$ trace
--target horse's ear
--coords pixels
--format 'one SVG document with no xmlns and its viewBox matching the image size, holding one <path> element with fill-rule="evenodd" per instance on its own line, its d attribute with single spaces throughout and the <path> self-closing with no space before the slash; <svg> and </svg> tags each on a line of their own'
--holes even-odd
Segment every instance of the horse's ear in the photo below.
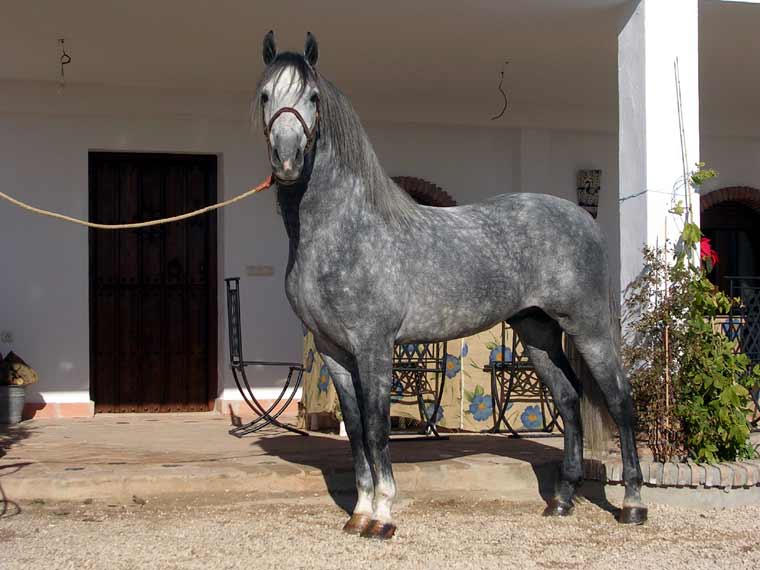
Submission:
<svg viewBox="0 0 760 570">
<path fill-rule="evenodd" d="M 264 37 L 263 46 L 263 60 L 266 65 L 268 65 L 272 63 L 276 57 L 277 53 L 274 37 L 274 33 L 271 29 Z"/>
<path fill-rule="evenodd" d="M 319 54 L 317 41 L 314 36 L 311 32 L 307 32 L 307 34 L 304 51 L 304 56 L 306 60 L 312 67 L 316 66 L 318 59 Z"/>
</svg>

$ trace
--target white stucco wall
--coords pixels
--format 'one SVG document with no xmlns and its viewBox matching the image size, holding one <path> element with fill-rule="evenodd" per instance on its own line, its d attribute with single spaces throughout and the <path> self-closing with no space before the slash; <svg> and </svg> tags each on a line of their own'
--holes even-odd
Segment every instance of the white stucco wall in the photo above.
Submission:
<svg viewBox="0 0 760 570">
<path fill-rule="evenodd" d="M 747 186 L 760 189 L 760 138 L 720 136 L 703 137 L 701 154 L 706 166 L 713 168 L 719 173 L 716 178 L 705 183 L 702 189 L 702 193 L 721 188 L 735 186 Z"/>
<path fill-rule="evenodd" d="M 88 202 L 88 150 L 194 153 L 211 153 L 219 155 L 219 198 L 234 196 L 268 175 L 261 135 L 247 124 L 245 101 L 227 104 L 202 97 L 181 97 L 163 93 L 122 93 L 80 90 L 59 95 L 14 86 L 0 95 L 0 187 L 8 193 L 36 205 L 86 219 Z M 608 236 L 614 276 L 617 272 L 617 148 L 615 135 L 569 131 L 526 131 L 514 129 L 392 123 L 367 121 L 367 129 L 389 174 L 421 176 L 441 186 L 463 204 L 496 194 L 519 190 L 548 192 L 574 200 L 577 169 L 602 168 L 603 188 L 599 220 Z M 14 332 L 13 348 L 39 370 L 41 381 L 28 392 L 29 401 L 78 402 L 89 400 L 88 235 L 86 229 L 31 215 L 0 203 L 0 234 L 2 242 L 0 329 Z M 246 358 L 300 359 L 301 330 L 285 299 L 282 283 L 287 251 L 285 234 L 276 212 L 274 193 L 264 193 L 219 213 L 220 374 L 224 377 L 225 398 L 236 395 L 228 369 L 223 276 L 240 275 Z M 258 371 L 253 382 L 265 398 L 279 382 L 278 373 Z M 273 265 L 274 277 L 245 277 L 247 265 Z M 531 137 L 542 140 L 539 150 L 523 142 Z"/>
</svg>

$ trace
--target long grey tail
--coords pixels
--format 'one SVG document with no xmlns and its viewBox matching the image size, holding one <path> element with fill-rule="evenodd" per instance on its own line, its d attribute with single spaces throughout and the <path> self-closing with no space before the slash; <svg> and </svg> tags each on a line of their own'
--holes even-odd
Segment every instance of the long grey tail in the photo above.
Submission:
<svg viewBox="0 0 760 570">
<path fill-rule="evenodd" d="M 580 382 L 582 391 L 580 404 L 581 420 L 585 444 L 592 457 L 600 459 L 607 455 L 613 438 L 617 431 L 617 427 L 609 413 L 606 401 L 602 392 L 579 352 L 573 348 L 569 353 L 571 364 Z M 620 336 L 619 313 L 617 304 L 610 288 L 609 300 L 610 306 L 610 326 L 613 336 L 615 351 L 614 358 L 619 358 Z"/>
</svg>

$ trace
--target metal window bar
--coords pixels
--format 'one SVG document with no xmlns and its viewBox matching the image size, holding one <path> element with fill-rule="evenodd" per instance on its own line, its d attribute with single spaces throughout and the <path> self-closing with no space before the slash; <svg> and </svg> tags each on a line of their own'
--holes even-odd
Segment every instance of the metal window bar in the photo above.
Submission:
<svg viewBox="0 0 760 570">
<path fill-rule="evenodd" d="M 230 365 L 235 383 L 246 404 L 257 416 L 251 421 L 229 430 L 230 434 L 240 438 L 248 434 L 256 432 L 270 425 L 304 436 L 309 436 L 307 432 L 278 420 L 293 400 L 302 381 L 304 371 L 301 363 L 274 361 L 246 361 L 243 356 L 240 309 L 239 277 L 225 278 L 227 297 L 228 324 L 230 359 Z M 279 394 L 266 409 L 256 397 L 250 384 L 246 372 L 246 366 L 258 366 L 289 367 L 288 376 Z"/>
<path fill-rule="evenodd" d="M 394 345 L 393 364 L 393 379 L 391 396 L 403 401 L 404 398 L 413 398 L 416 403 L 422 425 L 417 435 L 410 437 L 398 432 L 394 432 L 394 441 L 426 439 L 449 439 L 439 433 L 437 424 L 446 377 L 446 365 L 447 341 L 441 342 L 421 342 L 401 343 Z M 429 397 L 427 403 L 425 398 L 427 394 Z"/>
<path fill-rule="evenodd" d="M 558 431 L 563 432 L 557 409 L 546 386 L 540 381 L 520 339 L 516 332 L 512 329 L 511 354 L 507 359 L 507 330 L 511 328 L 505 321 L 501 324 L 501 361 L 495 361 L 484 366 L 483 370 L 490 373 L 491 385 L 492 410 L 494 426 L 487 432 L 500 434 L 502 424 L 512 437 L 519 438 L 524 433 L 551 433 L 556 426 Z M 538 400 L 542 416 L 542 427 L 538 429 L 515 430 L 506 417 L 506 412 L 515 398 L 529 398 Z"/>
<path fill-rule="evenodd" d="M 729 293 L 732 298 L 739 298 L 740 302 L 731 309 L 728 322 L 723 331 L 729 338 L 738 340 L 738 349 L 750 358 L 751 366 L 760 365 L 760 276 L 726 276 L 729 283 Z M 760 385 L 756 385 L 751 392 L 754 408 L 751 424 L 756 429 L 760 423 Z"/>
</svg>

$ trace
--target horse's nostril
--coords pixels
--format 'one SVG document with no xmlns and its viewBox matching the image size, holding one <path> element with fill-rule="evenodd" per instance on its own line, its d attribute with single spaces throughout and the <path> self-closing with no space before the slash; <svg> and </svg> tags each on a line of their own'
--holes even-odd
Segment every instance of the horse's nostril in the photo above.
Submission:
<svg viewBox="0 0 760 570">
<path fill-rule="evenodd" d="M 274 161 L 276 164 L 280 164 L 282 162 L 278 151 L 277 148 L 274 148 L 272 153 Z"/>
</svg>

